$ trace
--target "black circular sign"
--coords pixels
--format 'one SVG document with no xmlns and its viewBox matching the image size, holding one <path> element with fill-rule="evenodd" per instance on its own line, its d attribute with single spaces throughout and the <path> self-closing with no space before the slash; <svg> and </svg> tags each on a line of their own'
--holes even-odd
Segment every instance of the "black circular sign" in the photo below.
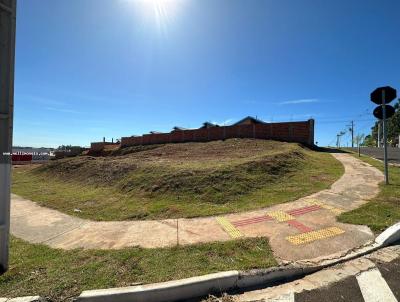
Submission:
<svg viewBox="0 0 400 302">
<path fill-rule="evenodd" d="M 383 119 L 383 106 L 379 106 L 374 109 L 373 114 L 377 119 Z M 395 112 L 395 111 L 394 107 L 390 105 L 386 105 L 386 118 L 389 118 L 393 116 Z"/>
<path fill-rule="evenodd" d="M 392 101 L 397 97 L 397 91 L 393 88 L 389 86 L 384 86 L 386 87 L 380 87 L 374 90 L 371 94 L 371 101 L 379 105 L 383 104 L 382 95 L 383 90 L 385 93 L 385 104 L 389 104 Z"/>
</svg>

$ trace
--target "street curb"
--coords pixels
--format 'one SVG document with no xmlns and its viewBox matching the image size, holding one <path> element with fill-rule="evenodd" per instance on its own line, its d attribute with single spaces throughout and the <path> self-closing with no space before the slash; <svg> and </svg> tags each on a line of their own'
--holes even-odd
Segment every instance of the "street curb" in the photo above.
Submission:
<svg viewBox="0 0 400 302">
<path fill-rule="evenodd" d="M 26 297 L 8 298 L 0 298 L 0 302 L 39 302 L 44 301 L 41 297 L 37 296 L 26 296 Z"/>
<path fill-rule="evenodd" d="M 400 222 L 397 223 L 391 226 L 379 235 L 375 240 L 375 242 L 383 246 L 391 245 L 392 244 L 400 240 Z"/>
<path fill-rule="evenodd" d="M 382 234 L 377 237 L 374 242 L 345 254 L 329 256 L 329 257 L 298 261 L 277 267 L 266 269 L 258 269 L 247 271 L 231 271 L 223 272 L 185 279 L 160 283 L 120 288 L 84 291 L 78 298 L 78 301 L 87 302 L 126 302 L 130 301 L 141 302 L 171 302 L 204 297 L 210 294 L 219 294 L 235 290 L 243 290 L 254 287 L 266 287 L 272 284 L 288 280 L 292 280 L 347 261 L 369 254 L 379 249 L 392 244 L 400 240 L 400 222 L 385 230 Z"/>
<path fill-rule="evenodd" d="M 78 301 L 93 302 L 103 301 L 108 302 L 118 301 L 119 302 L 162 302 L 183 300 L 215 293 L 218 294 L 224 291 L 233 290 L 236 286 L 239 274 L 239 271 L 229 271 L 212 274 L 179 280 L 160 283 L 121 288 L 99 290 L 85 291 L 78 297 Z"/>
<path fill-rule="evenodd" d="M 370 156 L 366 154 L 361 154 L 363 155 L 371 158 L 382 163 L 384 163 L 384 161 L 380 159 Z M 398 167 L 400 167 L 400 164 L 388 162 L 389 166 Z"/>
</svg>

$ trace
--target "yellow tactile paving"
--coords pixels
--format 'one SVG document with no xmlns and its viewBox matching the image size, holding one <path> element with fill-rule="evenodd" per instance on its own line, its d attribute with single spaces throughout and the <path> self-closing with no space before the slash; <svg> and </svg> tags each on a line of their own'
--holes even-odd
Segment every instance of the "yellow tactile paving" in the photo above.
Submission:
<svg viewBox="0 0 400 302">
<path fill-rule="evenodd" d="M 312 200 L 307 203 L 314 205 L 317 205 L 323 208 L 331 211 L 335 214 L 338 215 L 344 212 L 344 210 L 324 203 L 316 200 Z"/>
<path fill-rule="evenodd" d="M 276 219 L 277 221 L 282 222 L 293 220 L 295 219 L 295 217 L 286 213 L 282 211 L 271 211 L 273 212 L 268 212 L 267 215 L 272 217 Z"/>
<path fill-rule="evenodd" d="M 345 231 L 337 227 L 331 227 L 329 228 L 323 229 L 295 235 L 286 237 L 286 240 L 295 245 L 305 244 L 306 243 L 331 237 L 333 237 L 344 233 Z"/>
<path fill-rule="evenodd" d="M 217 217 L 216 219 L 217 221 L 228 234 L 233 238 L 238 238 L 243 236 L 243 234 L 230 223 L 229 220 L 223 217 Z"/>
</svg>

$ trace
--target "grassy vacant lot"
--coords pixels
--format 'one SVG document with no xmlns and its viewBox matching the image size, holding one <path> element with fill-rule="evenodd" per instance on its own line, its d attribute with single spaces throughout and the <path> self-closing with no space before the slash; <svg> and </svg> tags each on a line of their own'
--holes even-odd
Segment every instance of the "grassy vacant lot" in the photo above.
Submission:
<svg viewBox="0 0 400 302">
<path fill-rule="evenodd" d="M 240 139 L 200 143 L 171 144 L 129 148 L 116 151 L 111 156 L 101 157 L 83 156 L 55 161 L 39 167 L 21 167 L 13 170 L 13 192 L 44 205 L 73 215 L 96 220 L 127 220 L 205 216 L 260 208 L 293 200 L 328 187 L 343 174 L 343 166 L 328 153 L 312 151 L 297 144 L 262 140 Z"/>
<path fill-rule="evenodd" d="M 183 278 L 226 270 L 246 270 L 254 268 L 266 268 L 276 265 L 267 239 L 258 238 L 218 243 L 159 249 L 148 249 L 134 248 L 112 251 L 90 251 L 77 250 L 67 251 L 52 249 L 42 245 L 29 244 L 13 237 L 11 243 L 11 260 L 9 272 L 0 277 L 0 297 L 13 297 L 27 295 L 40 295 L 47 298 L 51 301 L 70 301 L 84 290 L 134 285 L 136 283 L 151 283 Z"/>
<path fill-rule="evenodd" d="M 339 216 L 339 221 L 347 223 L 365 225 L 369 226 L 374 231 L 378 233 L 382 231 L 389 226 L 400 221 L 400 167 L 390 167 L 389 171 L 390 185 L 386 186 L 383 182 L 380 186 L 381 191 L 378 196 L 366 204 L 355 210 L 344 213 Z M 383 163 L 364 155 L 362 155 L 360 159 L 383 171 Z M 358 154 L 353 156 L 358 158 Z"/>
</svg>

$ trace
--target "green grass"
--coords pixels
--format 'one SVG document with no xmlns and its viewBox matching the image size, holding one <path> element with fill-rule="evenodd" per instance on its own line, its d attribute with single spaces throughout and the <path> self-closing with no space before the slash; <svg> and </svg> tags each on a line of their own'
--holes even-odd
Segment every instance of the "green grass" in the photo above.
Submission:
<svg viewBox="0 0 400 302">
<path fill-rule="evenodd" d="M 380 193 L 374 198 L 371 201 L 357 209 L 341 214 L 338 218 L 341 222 L 354 224 L 365 225 L 369 226 L 374 232 L 378 233 L 395 223 L 400 221 L 400 168 L 398 167 L 390 166 L 389 173 L 390 184 L 385 186 L 384 182 L 380 184 Z M 360 159 L 383 171 L 383 163 L 364 155 L 362 155 Z M 353 155 L 358 159 L 358 155 Z"/>
<path fill-rule="evenodd" d="M 172 280 L 228 270 L 247 270 L 255 268 L 268 268 L 277 264 L 274 258 L 267 239 L 258 238 L 207 244 L 158 249 L 131 248 L 120 250 L 99 251 L 89 250 L 76 250 L 66 251 L 50 248 L 46 246 L 30 244 L 15 238 L 11 238 L 10 265 L 9 271 L 0 277 L 0 297 L 14 297 L 28 295 L 38 295 L 49 298 L 50 301 L 70 301 L 84 290 L 128 286 L 138 283 L 151 283 Z"/>
<path fill-rule="evenodd" d="M 215 155 L 211 159 L 203 154 L 197 154 L 201 148 L 195 145 L 186 147 L 189 151 L 176 150 L 170 148 L 184 148 L 179 145 L 162 147 L 135 153 L 139 158 L 128 155 L 124 157 L 96 158 L 88 158 L 82 157 L 54 163 L 37 169 L 18 168 L 13 170 L 13 193 L 68 214 L 94 220 L 129 220 L 208 216 L 257 209 L 280 203 L 288 202 L 321 190 L 327 188 L 343 174 L 344 167 L 328 153 L 312 151 L 293 144 L 253 140 L 245 141 L 249 148 L 242 142 L 225 142 L 225 144 L 236 144 L 236 150 L 232 155 L 221 156 L 223 143 L 213 146 Z M 155 156 L 149 152 L 172 152 L 178 159 L 165 156 Z M 184 156 L 193 156 L 188 161 Z M 241 152 L 249 153 L 242 156 Z"/>
</svg>

